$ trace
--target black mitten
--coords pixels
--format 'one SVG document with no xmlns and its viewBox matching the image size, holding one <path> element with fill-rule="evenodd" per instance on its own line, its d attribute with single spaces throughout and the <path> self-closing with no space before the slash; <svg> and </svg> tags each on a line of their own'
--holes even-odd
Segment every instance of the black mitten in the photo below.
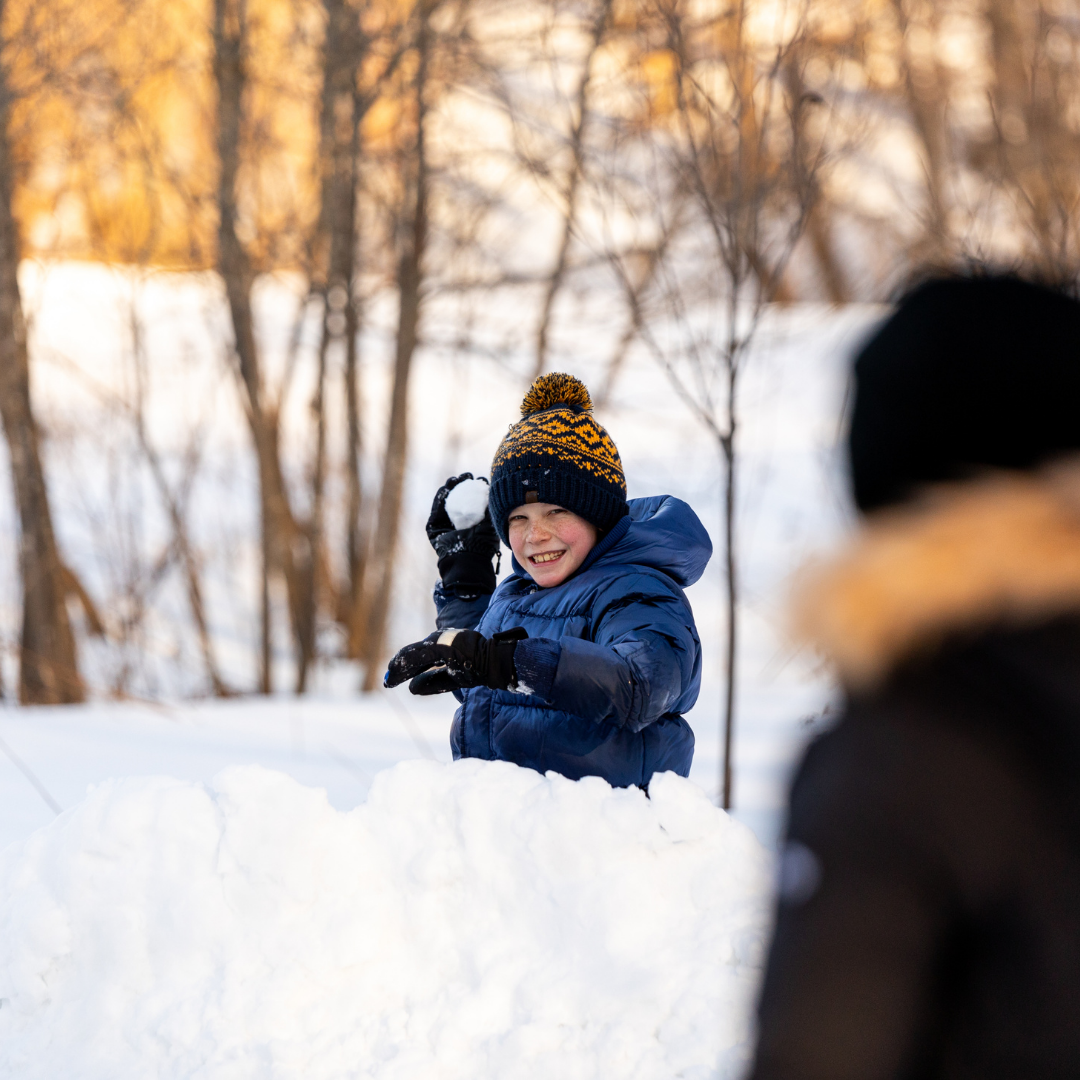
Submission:
<svg viewBox="0 0 1080 1080">
<path fill-rule="evenodd" d="M 493 689 L 512 689 L 517 685 L 513 659 L 517 642 L 528 637 L 524 628 L 515 628 L 494 635 L 490 640 L 477 631 L 452 629 L 434 632 L 421 641 L 405 646 L 390 661 L 383 685 L 391 689 L 409 679 L 412 694 L 427 695 L 483 685 Z"/>
<path fill-rule="evenodd" d="M 449 478 L 436 494 L 426 527 L 427 535 L 438 557 L 438 567 L 444 588 L 452 590 L 456 587 L 482 594 L 494 592 L 497 577 L 491 561 L 500 551 L 500 542 L 487 511 L 480 522 L 470 528 L 456 530 L 446 510 L 446 500 L 451 490 L 463 481 L 474 479 L 470 472 Z"/>
</svg>

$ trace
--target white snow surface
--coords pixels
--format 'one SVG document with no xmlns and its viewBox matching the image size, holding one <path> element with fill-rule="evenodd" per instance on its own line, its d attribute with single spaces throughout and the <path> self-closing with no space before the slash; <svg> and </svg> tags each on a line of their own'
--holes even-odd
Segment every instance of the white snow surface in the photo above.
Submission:
<svg viewBox="0 0 1080 1080">
<path fill-rule="evenodd" d="M 328 790 L 332 805 L 348 810 L 379 771 L 405 756 L 450 756 L 446 735 L 456 702 L 356 692 L 360 671 L 341 659 L 341 629 L 324 620 L 319 629 L 320 662 L 310 672 L 306 697 L 285 697 L 296 679 L 284 595 L 273 591 L 272 684 L 281 697 L 197 702 L 211 686 L 193 624 L 184 577 L 175 561 L 162 579 L 155 568 L 171 547 L 172 527 L 132 425 L 136 398 L 145 393 L 146 425 L 175 492 L 188 491 L 190 539 L 203 572 L 204 601 L 222 678 L 242 696 L 254 688 L 261 656 L 258 515 L 250 440 L 228 352 L 227 306 L 214 275 L 149 273 L 77 263 L 22 264 L 19 280 L 31 319 L 32 372 L 56 530 L 64 553 L 107 623 L 107 639 L 90 636 L 75 610 L 81 667 L 93 704 L 64 710 L 0 708 L 0 848 L 51 819 L 53 803 L 68 809 L 84 796 L 86 785 L 112 777 L 163 773 L 205 782 L 227 765 L 261 763 Z M 832 707 L 833 687 L 814 656 L 794 650 L 785 635 L 786 583 L 791 572 L 844 537 L 852 518 L 840 448 L 849 357 L 885 309 L 796 305 L 766 312 L 741 381 L 737 535 L 741 585 L 734 747 L 734 813 L 772 847 L 780 836 L 789 771 Z M 404 496 L 400 559 L 387 642 L 391 650 L 432 631 L 436 559 L 424 530 L 433 494 L 448 475 L 486 472 L 509 420 L 515 417 L 534 365 L 523 299 L 484 303 L 475 353 L 460 348 L 463 310 L 453 297 L 431 297 L 410 394 L 410 454 Z M 629 353 L 614 392 L 596 414 L 618 443 L 630 498 L 669 493 L 692 505 L 720 550 L 722 471 L 714 439 L 691 414 L 647 349 Z M 697 740 L 691 778 L 717 798 L 721 774 L 724 629 L 724 560 L 716 557 L 688 593 L 702 643 L 702 693 L 687 717 Z M 367 308 L 362 346 L 368 493 L 375 493 L 393 375 L 396 302 Z M 553 337 L 551 365 L 600 388 L 625 321 L 591 294 L 559 319 L 568 332 Z M 306 283 L 285 276 L 260 279 L 252 297 L 269 381 L 278 386 L 289 366 Z M 9 485 L 0 486 L 0 689 L 8 699 L 16 685 L 21 617 L 16 514 Z M 282 416 L 282 454 L 291 482 L 306 478 L 311 449 L 308 416 L 322 322 L 312 308 Z M 327 472 L 328 553 L 341 574 L 343 468 Z M 332 460 L 341 463 L 345 425 L 340 351 L 333 353 L 328 437 Z M 142 326 L 147 379 L 136 378 L 133 326 Z M 144 591 L 145 620 L 130 624 Z"/>
<path fill-rule="evenodd" d="M 468 529 L 479 523 L 487 510 L 489 498 L 489 487 L 487 481 L 482 479 L 463 480 L 448 493 L 445 506 L 448 515 L 456 530 Z"/>
<path fill-rule="evenodd" d="M 23 1078 L 345 1078 L 717 1078 L 737 1075 L 749 1056 L 749 1011 L 762 957 L 772 862 L 749 829 L 714 807 L 698 787 L 669 773 L 654 778 L 650 792 L 612 788 L 596 777 L 576 782 L 498 762 L 407 761 L 377 775 L 365 801 L 347 813 L 331 807 L 324 792 L 260 766 L 232 767 L 207 784 L 160 777 L 105 782 L 51 824 L 0 853 L 0 1075 Z"/>
</svg>

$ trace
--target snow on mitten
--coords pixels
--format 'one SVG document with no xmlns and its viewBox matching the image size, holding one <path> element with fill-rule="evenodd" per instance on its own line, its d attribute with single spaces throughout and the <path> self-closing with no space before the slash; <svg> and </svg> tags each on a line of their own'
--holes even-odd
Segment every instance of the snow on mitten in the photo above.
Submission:
<svg viewBox="0 0 1080 1080">
<path fill-rule="evenodd" d="M 474 479 L 471 473 L 464 473 L 456 477 L 449 478 L 436 494 L 426 527 L 427 535 L 438 557 L 438 566 L 444 588 L 460 587 L 478 593 L 491 593 L 495 590 L 496 578 L 491 560 L 500 553 L 500 543 L 487 509 L 487 482 L 485 478 Z"/>
</svg>

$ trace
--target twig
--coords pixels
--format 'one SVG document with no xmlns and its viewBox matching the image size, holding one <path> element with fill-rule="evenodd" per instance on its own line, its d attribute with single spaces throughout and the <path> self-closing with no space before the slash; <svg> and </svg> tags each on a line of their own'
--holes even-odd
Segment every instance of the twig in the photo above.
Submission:
<svg viewBox="0 0 1080 1080">
<path fill-rule="evenodd" d="M 438 760 L 430 744 L 419 727 L 415 720 L 402 703 L 392 694 L 384 695 L 398 716 L 417 749 L 426 758 L 434 761 Z"/>
<path fill-rule="evenodd" d="M 63 809 L 33 772 L 1 737 L 0 739 L 0 748 L 18 770 L 22 773 L 53 812 L 57 815 L 62 813 Z"/>
</svg>

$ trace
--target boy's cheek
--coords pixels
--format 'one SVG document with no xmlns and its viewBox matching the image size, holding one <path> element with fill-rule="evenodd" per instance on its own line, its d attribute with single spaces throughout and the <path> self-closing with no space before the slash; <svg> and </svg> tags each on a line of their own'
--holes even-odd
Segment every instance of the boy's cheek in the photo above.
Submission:
<svg viewBox="0 0 1080 1080">
<path fill-rule="evenodd" d="M 519 543 L 515 543 L 513 537 L 511 536 L 510 541 L 510 545 L 513 556 L 522 567 L 527 569 L 527 563 L 521 546 Z"/>
</svg>

